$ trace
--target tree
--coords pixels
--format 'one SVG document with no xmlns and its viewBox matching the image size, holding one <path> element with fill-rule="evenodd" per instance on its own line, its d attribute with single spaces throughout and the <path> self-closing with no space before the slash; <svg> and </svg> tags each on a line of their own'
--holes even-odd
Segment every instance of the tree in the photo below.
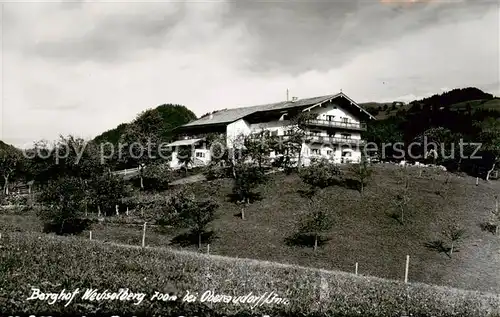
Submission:
<svg viewBox="0 0 500 317">
<path fill-rule="evenodd" d="M 445 158 L 451 158 L 452 160 L 456 160 L 456 154 L 458 147 L 460 141 L 463 137 L 461 133 L 453 133 L 450 129 L 443 127 L 435 127 L 428 129 L 415 139 L 420 142 L 424 142 L 428 144 L 432 143 L 436 145 L 437 149 L 433 149 L 433 157 L 434 163 L 442 164 Z M 429 150 L 428 152 L 424 152 L 424 156 L 425 160 L 429 156 L 431 151 Z M 429 149 L 423 149 L 423 151 L 427 151 Z"/>
<path fill-rule="evenodd" d="M 198 239 L 198 248 L 201 249 L 202 241 L 202 236 L 206 231 L 207 227 L 215 218 L 215 212 L 219 206 L 216 202 L 210 199 L 197 201 L 194 196 L 181 191 L 171 197 L 170 201 L 168 203 L 169 208 L 159 221 L 160 225 L 172 224 L 190 229 L 193 234 L 197 235 Z"/>
<path fill-rule="evenodd" d="M 332 216 L 326 208 L 327 204 L 322 204 L 320 197 L 324 188 L 337 184 L 342 176 L 342 174 L 339 168 L 325 159 L 321 159 L 319 160 L 313 160 L 310 166 L 304 167 L 299 171 L 299 175 L 303 182 L 309 186 L 308 190 L 303 191 L 303 194 L 309 199 L 308 202 L 309 210 L 305 217 L 300 224 L 299 233 L 304 234 L 309 234 L 314 236 L 314 250 L 316 250 L 318 245 L 318 240 L 323 232 L 329 230 L 333 223 Z"/>
<path fill-rule="evenodd" d="M 264 183 L 267 179 L 266 175 L 263 172 L 259 167 L 252 164 L 244 163 L 238 163 L 235 167 L 235 176 L 233 186 L 233 194 L 235 197 L 235 201 L 237 204 L 241 204 L 241 216 L 244 220 L 244 209 L 245 205 L 249 205 L 255 197 L 253 190 L 259 185 Z"/>
<path fill-rule="evenodd" d="M 73 177 L 66 177 L 55 180 L 51 180 L 48 185 L 44 187 L 40 195 L 40 201 L 50 206 L 40 210 L 38 214 L 44 223 L 44 230 L 48 232 L 54 232 L 57 234 L 68 234 L 77 233 L 85 230 L 89 223 L 81 217 L 83 209 L 83 203 L 85 196 L 80 179 Z"/>
<path fill-rule="evenodd" d="M 327 208 L 327 205 L 323 204 L 318 200 L 312 198 L 309 202 L 309 211 L 304 218 L 301 223 L 299 231 L 300 233 L 305 234 L 314 235 L 314 245 L 313 250 L 316 251 L 318 244 L 318 240 L 324 232 L 328 231 L 332 226 L 334 222 L 333 218 L 331 214 Z"/>
<path fill-rule="evenodd" d="M 350 166 L 350 170 L 353 174 L 359 185 L 360 194 L 363 195 L 365 186 L 366 186 L 368 181 L 372 175 L 373 171 L 368 164 L 367 160 L 363 157 L 360 163 L 358 164 L 354 164 Z"/>
<path fill-rule="evenodd" d="M 13 179 L 19 171 L 22 161 L 22 155 L 19 150 L 11 146 L 9 146 L 0 148 L 0 174 L 3 178 L 4 181 L 3 192 L 5 195 L 9 195 L 9 181 Z"/>
<path fill-rule="evenodd" d="M 248 154 L 253 160 L 257 162 L 258 166 L 262 169 L 262 164 L 269 159 L 269 156 L 272 150 L 273 142 L 269 131 L 264 130 L 255 134 L 247 136 L 245 139 L 244 144 Z"/>
<path fill-rule="evenodd" d="M 169 183 L 172 179 L 172 172 L 167 163 L 156 162 L 145 167 L 143 174 L 143 180 L 142 187 L 146 190 L 153 190 L 160 191 L 168 189 Z"/>
<path fill-rule="evenodd" d="M 449 252 L 450 257 L 451 257 L 458 243 L 465 238 L 466 230 L 461 227 L 457 222 L 450 222 L 445 228 L 442 232 L 443 236 L 447 239 L 448 239 L 451 245 L 450 248 L 450 254 Z"/>
<path fill-rule="evenodd" d="M 306 135 L 306 126 L 308 121 L 317 118 L 317 113 L 309 112 L 302 112 L 292 117 L 289 124 L 286 128 L 286 134 L 273 143 L 272 149 L 283 155 L 283 166 L 287 171 L 291 166 L 291 161 L 297 157 L 297 166 L 299 169 L 302 165 L 302 149 Z"/>
<path fill-rule="evenodd" d="M 43 183 L 63 177 L 69 176 L 78 178 L 82 180 L 89 179 L 97 174 L 101 174 L 108 170 L 106 162 L 101 162 L 99 149 L 94 142 L 88 142 L 83 139 L 69 135 L 65 137 L 61 135 L 51 148 L 47 141 L 40 141 L 36 142 L 33 148 L 26 150 L 25 155 L 30 158 L 26 160 L 27 178 Z"/>
<path fill-rule="evenodd" d="M 399 219 L 402 225 L 403 224 L 404 224 L 405 215 L 408 211 L 408 207 L 411 199 L 411 195 L 409 181 L 409 177 L 406 177 L 404 187 L 396 197 L 394 203 L 399 210 L 400 214 Z"/>
<path fill-rule="evenodd" d="M 159 151 L 164 129 L 162 116 L 157 109 L 150 109 L 141 113 L 131 124 L 127 126 L 120 138 L 118 155 L 117 160 L 122 162 L 128 167 L 134 166 L 139 168 L 140 179 L 141 183 L 141 189 L 143 189 L 143 173 L 146 166 L 160 159 Z"/>
<path fill-rule="evenodd" d="M 367 142 L 376 144 L 376 150 L 378 155 L 381 160 L 385 160 L 393 156 L 394 146 L 396 144 L 403 141 L 404 136 L 399 126 L 398 118 L 392 118 L 390 119 L 381 121 L 377 121 L 370 123 L 367 127 L 367 131 L 363 133 L 363 138 L 367 140 Z M 391 145 L 390 147 L 386 147 L 386 145 Z"/>
<path fill-rule="evenodd" d="M 302 169 L 299 173 L 299 175 L 303 182 L 309 185 L 314 192 L 318 189 L 322 189 L 339 183 L 342 177 L 342 173 L 338 167 L 334 164 L 330 163 L 327 159 L 323 158 L 319 160 L 313 160 L 309 166 Z"/>
<path fill-rule="evenodd" d="M 481 130 L 479 137 L 482 143 L 482 149 L 492 155 L 492 162 L 491 168 L 487 171 L 486 180 L 489 181 L 491 175 L 495 169 L 497 164 L 500 163 L 500 119 L 490 117 L 485 120 L 481 122 L 476 123 L 476 126 L 480 126 Z"/>
<path fill-rule="evenodd" d="M 98 210 L 98 216 L 102 212 L 106 215 L 110 214 L 115 210 L 115 206 L 120 204 L 124 198 L 127 198 L 130 194 L 130 189 L 121 177 L 110 174 L 106 174 L 102 175 L 95 175 L 93 179 L 89 181 L 89 188 L 88 192 L 90 196 L 88 199 Z"/>
</svg>

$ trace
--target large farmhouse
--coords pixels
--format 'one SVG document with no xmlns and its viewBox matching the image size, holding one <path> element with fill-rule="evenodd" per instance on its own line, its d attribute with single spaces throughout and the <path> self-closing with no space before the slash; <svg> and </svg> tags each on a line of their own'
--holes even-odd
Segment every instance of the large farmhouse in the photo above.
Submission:
<svg viewBox="0 0 500 317">
<path fill-rule="evenodd" d="M 363 141 L 360 133 L 366 129 L 366 121 L 375 120 L 373 116 L 342 92 L 337 94 L 303 99 L 294 98 L 290 101 L 247 107 L 221 110 L 184 125 L 175 130 L 178 140 L 168 145 L 173 148 L 171 167 L 175 168 L 179 165 L 177 149 L 182 146 L 191 146 L 195 148 L 194 160 L 198 164 L 207 164 L 210 160 L 211 152 L 204 141 L 207 134 L 219 134 L 224 136 L 228 148 L 232 147 L 235 140 L 241 135 L 249 135 L 266 130 L 272 135 L 286 137 L 288 131 L 293 128 L 292 118 L 302 112 L 308 111 L 315 114 L 313 119 L 305 121 L 305 135 L 301 153 L 304 159 L 303 163 L 307 165 L 312 157 L 325 157 L 337 163 L 355 162 L 360 160 Z M 271 153 L 272 157 L 278 154 Z"/>
</svg>

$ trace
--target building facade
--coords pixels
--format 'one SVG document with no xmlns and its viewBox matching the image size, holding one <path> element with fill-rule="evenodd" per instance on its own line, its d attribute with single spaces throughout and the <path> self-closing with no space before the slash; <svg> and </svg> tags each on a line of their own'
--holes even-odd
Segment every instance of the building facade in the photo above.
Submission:
<svg viewBox="0 0 500 317">
<path fill-rule="evenodd" d="M 179 167 L 178 148 L 182 146 L 191 146 L 194 150 L 194 165 L 204 165 L 210 163 L 212 151 L 206 137 L 208 135 L 218 135 L 225 141 L 227 148 L 234 148 L 236 140 L 244 136 L 255 134 L 263 131 L 267 131 L 274 136 L 286 138 L 290 131 L 297 127 L 293 118 L 303 112 L 309 112 L 308 119 L 301 126 L 304 133 L 301 155 L 303 164 L 308 165 L 313 158 L 324 157 L 336 163 L 358 162 L 361 157 L 361 152 L 364 142 L 361 137 L 361 133 L 366 130 L 366 121 L 375 120 L 375 118 L 342 92 L 338 94 L 249 107 L 229 109 L 218 111 L 182 126 L 175 130 L 178 140 L 168 145 L 172 150 L 171 168 Z M 279 156 L 279 153 L 271 152 L 271 158 Z"/>
</svg>

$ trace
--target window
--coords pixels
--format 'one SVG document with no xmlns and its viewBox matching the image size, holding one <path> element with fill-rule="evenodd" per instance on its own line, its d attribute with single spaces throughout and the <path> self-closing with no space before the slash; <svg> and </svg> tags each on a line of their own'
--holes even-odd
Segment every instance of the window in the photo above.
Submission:
<svg viewBox="0 0 500 317">
<path fill-rule="evenodd" d="M 271 136 L 278 136 L 278 130 L 274 130 L 272 131 L 271 132 Z"/>
<path fill-rule="evenodd" d="M 311 131 L 311 133 L 310 131 L 311 135 L 316 136 L 320 136 L 321 135 L 321 131 Z"/>
<path fill-rule="evenodd" d="M 327 150 L 327 155 L 329 156 L 333 156 L 333 152 L 334 154 L 333 150 Z"/>
<path fill-rule="evenodd" d="M 327 115 L 326 118 L 327 121 L 334 121 L 335 116 L 329 115 Z"/>
<path fill-rule="evenodd" d="M 204 158 L 205 157 L 205 153 L 201 152 L 196 152 L 196 157 L 199 158 Z"/>
<path fill-rule="evenodd" d="M 351 139 L 351 134 L 349 134 L 343 133 L 342 136 L 343 139 Z"/>
<path fill-rule="evenodd" d="M 342 123 L 343 123 L 347 124 L 349 120 L 348 118 L 344 117 L 342 119 Z"/>
<path fill-rule="evenodd" d="M 311 149 L 311 153 L 314 155 L 319 155 L 320 154 L 320 150 L 318 149 Z"/>
<path fill-rule="evenodd" d="M 329 132 L 328 135 L 330 138 L 335 138 L 335 133 L 333 132 Z"/>
</svg>

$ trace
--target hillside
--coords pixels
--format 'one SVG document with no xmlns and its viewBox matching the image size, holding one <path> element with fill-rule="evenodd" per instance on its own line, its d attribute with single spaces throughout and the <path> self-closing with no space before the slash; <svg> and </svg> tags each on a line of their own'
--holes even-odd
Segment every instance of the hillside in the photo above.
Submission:
<svg viewBox="0 0 500 317">
<path fill-rule="evenodd" d="M 181 105 L 168 104 L 164 104 L 152 109 L 158 112 L 163 120 L 163 129 L 162 138 L 169 141 L 172 136 L 171 131 L 175 128 L 196 119 L 196 115 L 186 107 Z M 122 123 L 115 128 L 107 131 L 94 138 L 97 143 L 110 142 L 114 144 L 117 144 L 121 136 L 124 132 L 132 123 Z"/>
<path fill-rule="evenodd" d="M 500 182 L 475 184 L 475 178 L 452 175 L 448 186 L 444 184 L 447 176 L 444 172 L 427 171 L 419 178 L 418 171 L 410 168 L 412 194 L 409 207 L 411 211 L 403 225 L 390 216 L 396 211 L 395 198 L 402 183 L 402 169 L 384 164 L 376 168 L 373 182 L 369 184 L 363 199 L 356 190 L 340 187 L 326 189 L 323 201 L 335 215 L 335 224 L 327 235 L 329 240 L 315 252 L 308 246 L 302 246 L 299 240 L 293 239 L 298 220 L 307 209 L 308 201 L 298 193 L 304 186 L 297 175 L 274 174 L 270 182 L 258 189 L 263 199 L 247 207 L 245 221 L 239 217 L 240 207 L 230 202 L 228 198 L 232 191 L 232 182 L 228 179 L 183 186 L 191 190 L 199 197 L 207 197 L 218 187 L 217 193 L 212 197 L 220 203 L 217 218 L 211 226 L 216 237 L 210 244 L 210 252 L 214 254 L 280 262 L 330 270 L 353 272 L 355 263 L 359 263 L 360 274 L 399 280 L 403 279 L 406 254 L 410 255 L 410 281 L 498 293 L 500 289 L 500 238 L 485 230 L 483 224 L 488 221 L 494 206 L 494 196 L 500 192 Z M 143 221 L 138 211 L 129 216 L 111 217 L 104 222 L 93 226 L 93 239 L 104 241 L 137 245 L 141 243 Z M 429 247 L 430 243 L 441 238 L 441 230 L 452 221 L 467 230 L 467 237 L 451 258 L 447 255 Z M 184 245 L 188 241 L 183 230 L 172 230 L 163 235 L 150 227 L 147 237 L 147 244 L 153 246 L 171 246 L 177 248 L 196 250 L 194 246 Z M 0 225 L 0 231 L 41 231 L 41 225 L 36 217 L 27 215 L 19 216 L 2 215 Z M 88 237 L 87 231 L 83 236 Z"/>
<path fill-rule="evenodd" d="M 2 149 L 6 149 L 12 147 L 12 145 L 10 145 L 0 140 L 0 150 Z"/>
<path fill-rule="evenodd" d="M 403 105 L 393 102 L 382 103 L 376 102 L 370 102 L 359 104 L 379 119 L 382 120 L 399 115 L 403 112 L 419 112 L 426 108 L 439 107 L 444 107 L 453 111 L 474 111 L 483 109 L 500 111 L 500 98 L 495 97 L 491 94 L 483 92 L 479 89 L 473 87 L 459 88 L 448 91 L 441 94 L 436 94 L 419 100 L 415 100 Z"/>
</svg>

